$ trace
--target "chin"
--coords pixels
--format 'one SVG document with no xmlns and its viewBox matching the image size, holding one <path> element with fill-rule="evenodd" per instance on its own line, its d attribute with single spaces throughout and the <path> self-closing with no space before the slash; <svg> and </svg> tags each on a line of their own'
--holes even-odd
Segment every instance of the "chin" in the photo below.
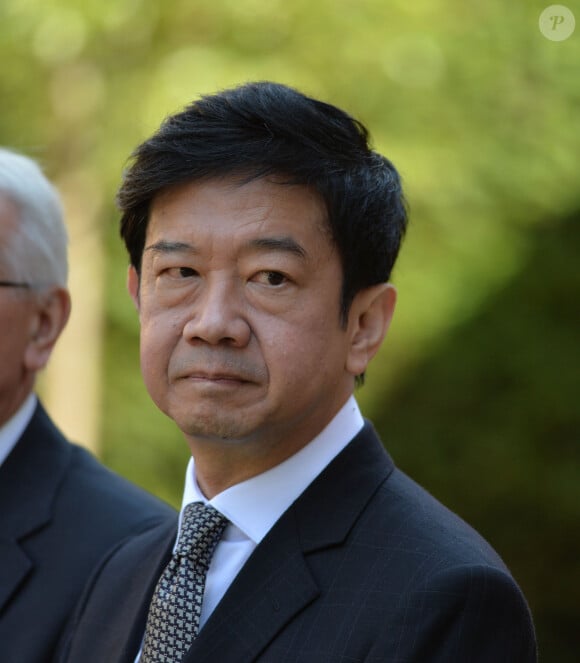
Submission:
<svg viewBox="0 0 580 663">
<path fill-rule="evenodd" d="M 209 416 L 199 416 L 192 418 L 192 413 L 188 413 L 187 417 L 183 419 L 175 419 L 182 432 L 188 437 L 212 440 L 234 444 L 241 442 L 249 436 L 250 430 L 247 422 L 240 421 L 238 417 L 216 417 L 214 412 Z"/>
</svg>

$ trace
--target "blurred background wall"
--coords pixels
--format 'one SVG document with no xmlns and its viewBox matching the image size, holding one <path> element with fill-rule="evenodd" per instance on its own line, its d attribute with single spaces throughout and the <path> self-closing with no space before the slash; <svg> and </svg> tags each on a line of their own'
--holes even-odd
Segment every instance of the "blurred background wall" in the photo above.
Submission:
<svg viewBox="0 0 580 663">
<path fill-rule="evenodd" d="M 64 196 L 71 239 L 72 320 L 40 388 L 44 401 L 67 435 L 93 449 L 107 464 L 176 505 L 180 499 L 187 449 L 178 431 L 150 403 L 139 375 L 137 319 L 124 287 L 127 260 L 118 236 L 114 194 L 129 153 L 168 115 L 203 93 L 253 79 L 274 79 L 346 108 L 370 128 L 376 148 L 394 161 L 404 177 L 412 223 L 394 278 L 400 301 L 391 333 L 359 396 L 363 411 L 373 419 L 398 464 L 479 529 L 501 553 L 528 596 L 537 622 L 542 661 L 575 662 L 580 650 L 580 422 L 578 366 L 579 274 L 580 30 L 556 42 L 558 21 L 538 23 L 547 2 L 479 0 L 192 0 L 0 0 L 0 142 L 38 159 Z M 580 1 L 565 4 L 580 19 Z"/>
</svg>

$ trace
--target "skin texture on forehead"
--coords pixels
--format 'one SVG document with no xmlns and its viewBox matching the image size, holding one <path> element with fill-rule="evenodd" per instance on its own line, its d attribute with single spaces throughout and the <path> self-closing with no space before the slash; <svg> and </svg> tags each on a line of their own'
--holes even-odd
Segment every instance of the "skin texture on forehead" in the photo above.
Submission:
<svg viewBox="0 0 580 663">
<path fill-rule="evenodd" d="M 19 211 L 18 207 L 12 199 L 0 190 L 0 228 L 2 240 L 0 244 L 0 278 L 5 279 L 12 279 L 16 277 L 15 273 L 12 270 L 15 261 L 14 256 L 16 235 L 18 228 L 17 224 Z"/>
</svg>

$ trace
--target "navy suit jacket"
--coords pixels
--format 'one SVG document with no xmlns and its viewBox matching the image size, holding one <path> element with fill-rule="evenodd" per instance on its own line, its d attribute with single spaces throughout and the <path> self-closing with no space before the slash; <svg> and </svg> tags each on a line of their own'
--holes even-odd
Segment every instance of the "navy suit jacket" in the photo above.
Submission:
<svg viewBox="0 0 580 663">
<path fill-rule="evenodd" d="M 535 637 L 530 613 L 522 594 L 501 559 L 478 534 L 395 467 L 369 424 L 363 429 L 283 515 L 247 561 L 183 659 L 184 663 L 365 663 L 457 662 L 462 663 L 530 663 L 536 660 Z M 120 546 L 97 573 L 80 604 L 58 661 L 72 663 L 133 663 L 143 637 L 148 605 L 157 579 L 169 558 L 176 528 L 164 525 Z"/>
<path fill-rule="evenodd" d="M 164 522 L 175 523 L 175 512 L 168 506 L 108 470 L 86 451 L 68 442 L 56 428 L 39 403 L 33 417 L 18 443 L 0 468 L 0 662 L 5 663 L 45 663 L 52 660 L 57 644 L 87 581 L 100 559 L 121 540 Z"/>
</svg>

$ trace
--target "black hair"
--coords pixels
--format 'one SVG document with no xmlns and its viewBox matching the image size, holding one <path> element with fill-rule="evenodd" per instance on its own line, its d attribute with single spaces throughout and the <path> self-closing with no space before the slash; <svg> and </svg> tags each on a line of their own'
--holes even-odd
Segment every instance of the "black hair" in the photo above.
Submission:
<svg viewBox="0 0 580 663">
<path fill-rule="evenodd" d="M 399 175 L 390 161 L 370 148 L 368 132 L 361 123 L 339 108 L 307 96 L 292 88 L 272 82 L 254 82 L 200 98 L 180 112 L 167 118 L 156 133 L 136 149 L 117 196 L 122 215 L 120 231 L 129 253 L 131 263 L 139 273 L 152 200 L 163 190 L 182 182 L 239 176 L 244 182 L 275 175 L 286 183 L 308 186 L 318 192 L 326 206 L 328 225 L 342 261 L 343 273 L 340 314 L 343 325 L 356 292 L 389 279 L 406 228 L 407 216 Z"/>
</svg>

